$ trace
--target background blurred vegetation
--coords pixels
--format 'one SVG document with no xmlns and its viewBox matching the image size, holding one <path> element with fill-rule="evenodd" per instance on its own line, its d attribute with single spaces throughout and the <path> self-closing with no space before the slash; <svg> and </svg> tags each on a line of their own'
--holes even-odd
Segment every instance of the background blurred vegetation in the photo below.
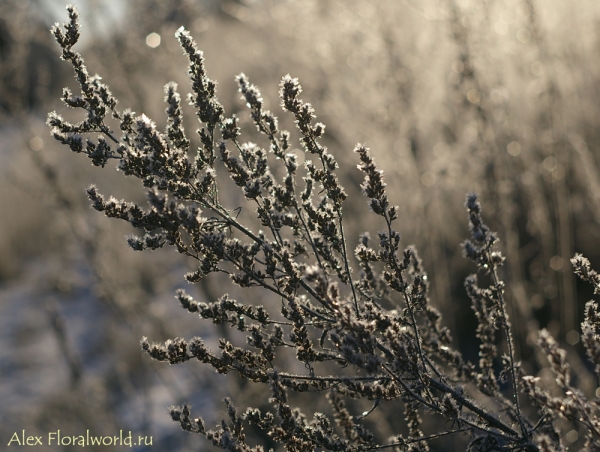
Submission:
<svg viewBox="0 0 600 452">
<path fill-rule="evenodd" d="M 366 142 L 385 173 L 393 202 L 400 206 L 399 227 L 406 244 L 415 243 L 431 279 L 431 296 L 467 357 L 476 361 L 475 319 L 462 284 L 472 269 L 458 250 L 467 233 L 463 202 L 466 191 L 479 192 L 487 223 L 498 232 L 507 262 L 503 270 L 523 370 L 550 379 L 532 344 L 538 329 L 546 327 L 568 347 L 579 387 L 588 392 L 596 387 L 578 343 L 579 322 L 591 289 L 576 282 L 568 259 L 582 251 L 598 269 L 600 256 L 600 7 L 596 1 L 470 0 L 300 0 L 128 0 L 75 1 L 84 21 L 82 53 L 91 72 L 101 74 L 122 104 L 164 125 L 163 85 L 173 79 L 187 92 L 186 61 L 173 35 L 181 25 L 189 29 L 205 54 L 210 77 L 220 82 L 217 93 L 227 112 L 237 112 L 249 134 L 254 131 L 233 78 L 242 71 L 261 89 L 271 110 L 279 112 L 277 89 L 282 74 L 298 76 L 321 121 L 327 125 L 326 142 L 341 165 L 342 182 L 353 200 L 345 204 L 355 243 L 360 231 L 370 229 L 363 219 L 367 208 L 359 194 L 360 177 L 352 150 L 356 142 Z M 132 231 L 89 210 L 83 188 L 93 182 L 107 195 L 140 199 L 144 192 L 119 174 L 97 173 L 84 158 L 74 158 L 51 138 L 44 123 L 48 110 L 70 116 L 59 101 L 62 86 L 77 87 L 49 32 L 50 24 L 64 20 L 64 4 L 53 0 L 1 0 L 0 5 L 0 342 L 0 398 L 0 437 L 22 429 L 42 434 L 55 429 L 113 434 L 120 429 L 154 436 L 155 450 L 183 450 L 201 439 L 181 434 L 166 416 L 167 405 L 189 399 L 206 418 L 221 419 L 221 397 L 242 389 L 248 401 L 253 394 L 229 376 L 227 386 L 198 366 L 162 367 L 141 356 L 138 341 L 144 334 L 153 340 L 200 334 L 216 340 L 214 331 L 184 313 L 173 299 L 174 288 L 183 286 L 186 263 L 167 252 L 139 255 L 115 239 Z M 195 298 L 215 299 L 223 293 L 210 280 L 199 288 Z M 288 118 L 276 112 L 289 130 Z M 189 126 L 194 114 L 186 110 Z"/>
</svg>

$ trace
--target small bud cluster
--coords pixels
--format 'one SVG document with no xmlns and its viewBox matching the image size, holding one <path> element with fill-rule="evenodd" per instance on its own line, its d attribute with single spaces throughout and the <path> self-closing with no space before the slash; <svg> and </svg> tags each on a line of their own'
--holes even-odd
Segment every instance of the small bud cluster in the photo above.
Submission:
<svg viewBox="0 0 600 452">
<path fill-rule="evenodd" d="M 69 22 L 64 25 L 64 32 L 57 23 L 51 31 L 62 50 L 61 58 L 72 65 L 75 73 L 75 77 L 81 89 L 81 96 L 74 96 L 68 88 L 64 88 L 62 100 L 70 108 L 81 108 L 87 110 L 87 118 L 78 124 L 70 124 L 59 115 L 54 112 L 49 114 L 48 123 L 55 139 L 68 146 L 73 152 L 86 154 L 92 161 L 93 165 L 104 167 L 109 160 L 118 157 L 119 149 L 112 149 L 106 138 L 118 144 L 119 142 L 105 125 L 105 119 L 109 111 L 117 119 L 121 119 L 121 115 L 116 109 L 117 101 L 98 75 L 90 76 L 82 58 L 80 54 L 72 50 L 80 36 L 79 29 L 78 14 L 74 6 L 67 6 Z M 88 139 L 84 141 L 81 133 L 97 132 L 106 135 L 100 137 L 95 141 Z"/>
</svg>

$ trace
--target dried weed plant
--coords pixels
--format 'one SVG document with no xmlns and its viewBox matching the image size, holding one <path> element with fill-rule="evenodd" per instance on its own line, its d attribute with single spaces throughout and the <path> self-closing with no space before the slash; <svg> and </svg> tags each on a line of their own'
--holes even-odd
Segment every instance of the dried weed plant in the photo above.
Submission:
<svg viewBox="0 0 600 452">
<path fill-rule="evenodd" d="M 293 150 L 291 133 L 281 129 L 275 115 L 266 109 L 260 92 L 243 73 L 236 77 L 240 91 L 266 147 L 242 140 L 237 116 L 227 116 L 216 95 L 216 83 L 207 77 L 203 55 L 188 32 L 182 28 L 175 34 L 188 59 L 192 91 L 188 98 L 202 126 L 197 132 L 201 143 L 192 159 L 192 143 L 184 131 L 180 96 L 174 83 L 165 85 L 167 125 L 163 133 L 149 117 L 117 108 L 118 102 L 99 76 L 90 76 L 80 54 L 72 49 L 80 37 L 77 11 L 69 5 L 69 23 L 52 28 L 63 58 L 72 65 L 82 93 L 64 90 L 62 100 L 68 106 L 86 111 L 86 119 L 73 125 L 54 112 L 47 118 L 53 137 L 76 153 L 86 154 L 95 166 L 104 167 L 112 160 L 118 160 L 118 171 L 139 179 L 147 190 L 148 207 L 102 195 L 94 185 L 86 190 L 93 207 L 110 218 L 122 219 L 143 232 L 127 238 L 128 245 L 137 252 L 171 246 L 195 263 L 195 269 L 184 276 L 189 283 L 197 283 L 212 274 L 224 274 L 250 298 L 241 302 L 226 294 L 217 300 L 202 303 L 181 289 L 176 296 L 184 310 L 239 331 L 246 338 L 243 346 L 234 345 L 235 339 L 222 338 L 214 351 L 199 337 L 154 343 L 143 337 L 141 347 L 152 359 L 175 365 L 196 359 L 222 374 L 236 373 L 252 384 L 268 387 L 270 408 L 238 410 L 231 399 L 225 400 L 229 418 L 210 430 L 202 418 L 192 416 L 190 405 L 170 407 L 170 415 L 184 430 L 205 436 L 214 445 L 228 451 L 262 451 L 264 445 L 248 444 L 247 428 L 261 429 L 273 442 L 293 451 L 429 450 L 430 442 L 452 435 L 464 435 L 470 451 L 564 451 L 559 416 L 579 425 L 585 437 L 585 450 L 600 450 L 599 400 L 587 398 L 572 382 L 565 354 L 546 330 L 541 331 L 538 344 L 547 355 L 561 395 L 556 396 L 542 386 L 540 379 L 524 375 L 518 363 L 499 269 L 505 259 L 495 245 L 499 238 L 483 223 L 481 206 L 475 194 L 467 194 L 466 207 L 472 237 L 463 243 L 464 256 L 475 263 L 477 271 L 464 282 L 478 321 L 479 363 L 468 362 L 453 346 L 449 330 L 442 325 L 440 312 L 429 302 L 427 275 L 414 247 L 401 248 L 395 223 L 403 213 L 389 201 L 383 176 L 365 145 L 354 147 L 364 179 L 361 187 L 373 215 L 378 217 L 382 229 L 375 239 L 363 232 L 351 257 L 351 242 L 345 230 L 343 205 L 348 196 L 336 177 L 337 161 L 322 143 L 326 125 L 317 122 L 313 107 L 301 99 L 301 84 L 288 74 L 280 82 L 281 107 L 294 117 L 305 157 L 303 166 Z M 585 350 L 600 377 L 600 313 L 596 302 L 588 302 L 582 327 Z M 250 211 L 255 211 L 259 224 L 245 221 L 238 205 L 229 205 L 221 176 L 224 170 L 241 190 Z M 396 415 L 393 436 L 385 437 L 368 427 L 368 420 L 387 407 L 403 411 L 404 423 Z M 600 277 L 585 258 L 577 254 L 572 261 L 576 273 L 600 292 Z M 311 398 L 312 413 L 305 413 L 293 403 L 295 393 Z M 357 400 L 368 401 L 371 408 L 357 415 L 347 407 Z M 328 401 L 328 408 L 316 410 L 322 397 Z M 423 422 L 422 416 L 434 419 L 434 423 Z M 109 125 L 114 119 L 119 131 Z"/>
</svg>

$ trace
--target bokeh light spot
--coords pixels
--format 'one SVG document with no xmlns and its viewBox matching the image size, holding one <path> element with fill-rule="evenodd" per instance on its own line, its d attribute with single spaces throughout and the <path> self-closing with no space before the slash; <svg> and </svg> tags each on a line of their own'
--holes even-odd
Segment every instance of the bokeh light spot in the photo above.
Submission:
<svg viewBox="0 0 600 452">
<path fill-rule="evenodd" d="M 421 179 L 422 184 L 428 187 L 433 187 L 431 186 L 435 185 L 436 179 L 435 174 L 429 171 L 426 171 L 426 172 L 422 174 Z"/>
<path fill-rule="evenodd" d="M 465 139 L 470 142 L 474 142 L 477 138 L 478 136 L 478 132 L 476 128 L 472 126 L 469 126 L 465 128 L 464 133 Z"/>
<path fill-rule="evenodd" d="M 527 43 L 531 40 L 531 35 L 530 31 L 526 28 L 522 28 L 517 31 L 516 36 L 519 41 L 523 43 Z"/>
<path fill-rule="evenodd" d="M 543 65 L 540 61 L 536 60 L 531 65 L 531 72 L 535 75 L 539 77 L 544 75 L 545 71 L 545 69 Z"/>
<path fill-rule="evenodd" d="M 553 156 L 549 156 L 544 159 L 542 163 L 543 168 L 547 171 L 552 172 L 556 166 L 557 163 L 555 158 Z"/>
<path fill-rule="evenodd" d="M 146 43 L 149 47 L 154 48 L 158 47 L 161 43 L 161 36 L 154 32 L 147 35 L 146 39 Z"/>
<path fill-rule="evenodd" d="M 579 333 L 574 330 L 570 330 L 566 335 L 566 340 L 570 345 L 574 345 L 578 343 L 580 338 Z"/>
<path fill-rule="evenodd" d="M 536 294 L 531 297 L 531 302 L 532 306 L 536 309 L 540 309 L 545 305 L 545 301 L 544 297 L 540 294 Z"/>
<path fill-rule="evenodd" d="M 517 13 L 523 17 L 529 17 L 531 14 L 531 8 L 527 3 L 523 2 L 517 8 Z"/>
<path fill-rule="evenodd" d="M 552 176 L 556 179 L 559 180 L 565 177 L 565 168 L 562 164 L 558 164 L 553 168 L 552 172 Z"/>
<path fill-rule="evenodd" d="M 515 156 L 516 156 L 520 155 L 521 151 L 521 146 L 518 142 L 514 141 L 511 141 L 507 146 L 507 151 L 510 155 Z"/>
<path fill-rule="evenodd" d="M 506 35 L 508 32 L 509 31 L 508 26 L 505 22 L 501 21 L 499 21 L 494 25 L 494 29 L 497 34 L 502 35 Z"/>
<path fill-rule="evenodd" d="M 31 139 L 29 143 L 30 148 L 34 151 L 40 151 L 43 147 L 43 140 L 39 137 L 36 136 Z"/>
<path fill-rule="evenodd" d="M 550 260 L 550 266 L 553 270 L 558 271 L 560 271 L 563 267 L 563 260 L 561 256 L 555 255 Z"/>
<path fill-rule="evenodd" d="M 481 95 L 478 89 L 475 88 L 471 89 L 467 92 L 467 98 L 470 102 L 474 104 L 478 104 L 479 103 L 481 99 Z"/>
<path fill-rule="evenodd" d="M 502 86 L 498 86 L 494 88 L 493 88 L 490 93 L 490 97 L 493 102 L 497 104 L 501 104 L 505 102 L 509 99 L 509 90 Z"/>
</svg>

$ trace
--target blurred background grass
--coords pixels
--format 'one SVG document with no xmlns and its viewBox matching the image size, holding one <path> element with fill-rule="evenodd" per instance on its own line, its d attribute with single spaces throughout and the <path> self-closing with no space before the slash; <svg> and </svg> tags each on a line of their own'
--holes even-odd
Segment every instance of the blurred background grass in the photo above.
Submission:
<svg viewBox="0 0 600 452">
<path fill-rule="evenodd" d="M 290 131 L 294 124 L 279 110 L 278 82 L 286 72 L 301 80 L 305 100 L 314 104 L 319 120 L 326 124 L 326 143 L 340 163 L 339 175 L 351 197 L 345 206 L 352 247 L 360 230 L 374 231 L 358 186 L 361 181 L 352 149 L 357 142 L 366 142 L 385 174 L 391 200 L 400 206 L 398 226 L 405 244 L 416 243 L 430 277 L 432 302 L 442 310 L 459 346 L 471 361 L 477 360 L 474 317 L 461 282 L 473 269 L 461 255 L 459 243 L 467 236 L 464 194 L 471 191 L 479 192 L 487 222 L 499 234 L 507 262 L 503 271 L 523 370 L 548 377 L 533 345 L 538 328 L 546 327 L 568 348 L 580 387 L 592 395 L 596 385 L 578 343 L 578 325 L 592 290 L 574 280 L 569 258 L 581 251 L 600 268 L 600 63 L 600 7 L 596 1 L 470 0 L 326 0 L 172 0 L 76 0 L 84 24 L 79 48 L 91 73 L 100 74 L 124 107 L 146 114 L 164 126 L 163 86 L 172 79 L 187 93 L 186 62 L 173 34 L 182 25 L 189 29 L 205 54 L 209 76 L 219 82 L 218 95 L 228 114 L 237 113 L 247 134 L 254 131 L 233 78 L 243 70 L 261 89 L 268 106 Z M 229 387 L 198 366 L 160 367 L 140 355 L 138 342 L 143 334 L 155 340 L 200 334 L 215 338 L 215 332 L 181 310 L 172 296 L 189 264 L 169 250 L 138 254 L 128 249 L 123 236 L 131 230 L 90 210 L 82 188 L 95 182 L 105 194 L 143 200 L 140 186 L 113 171 L 100 172 L 53 141 L 44 123 L 47 111 L 55 110 L 74 120 L 82 119 L 59 103 L 62 86 L 78 91 L 68 65 L 60 61 L 48 27 L 65 19 L 63 3 L 53 0 L 1 0 L 0 5 L 0 233 L 0 396 L 11 402 L 0 405 L 0 437 L 22 429 L 41 434 L 56 428 L 78 432 L 84 427 L 111 434 L 120 428 L 155 436 L 155 449 L 183 450 L 200 440 L 179 433 L 166 417 L 167 405 L 190 399 L 204 415 L 220 419 L 220 399 L 234 388 L 251 401 L 252 393 L 233 381 Z M 194 290 L 198 299 L 214 300 L 222 294 L 210 280 Z M 193 111 L 186 108 L 188 135 L 196 128 Z"/>
</svg>

